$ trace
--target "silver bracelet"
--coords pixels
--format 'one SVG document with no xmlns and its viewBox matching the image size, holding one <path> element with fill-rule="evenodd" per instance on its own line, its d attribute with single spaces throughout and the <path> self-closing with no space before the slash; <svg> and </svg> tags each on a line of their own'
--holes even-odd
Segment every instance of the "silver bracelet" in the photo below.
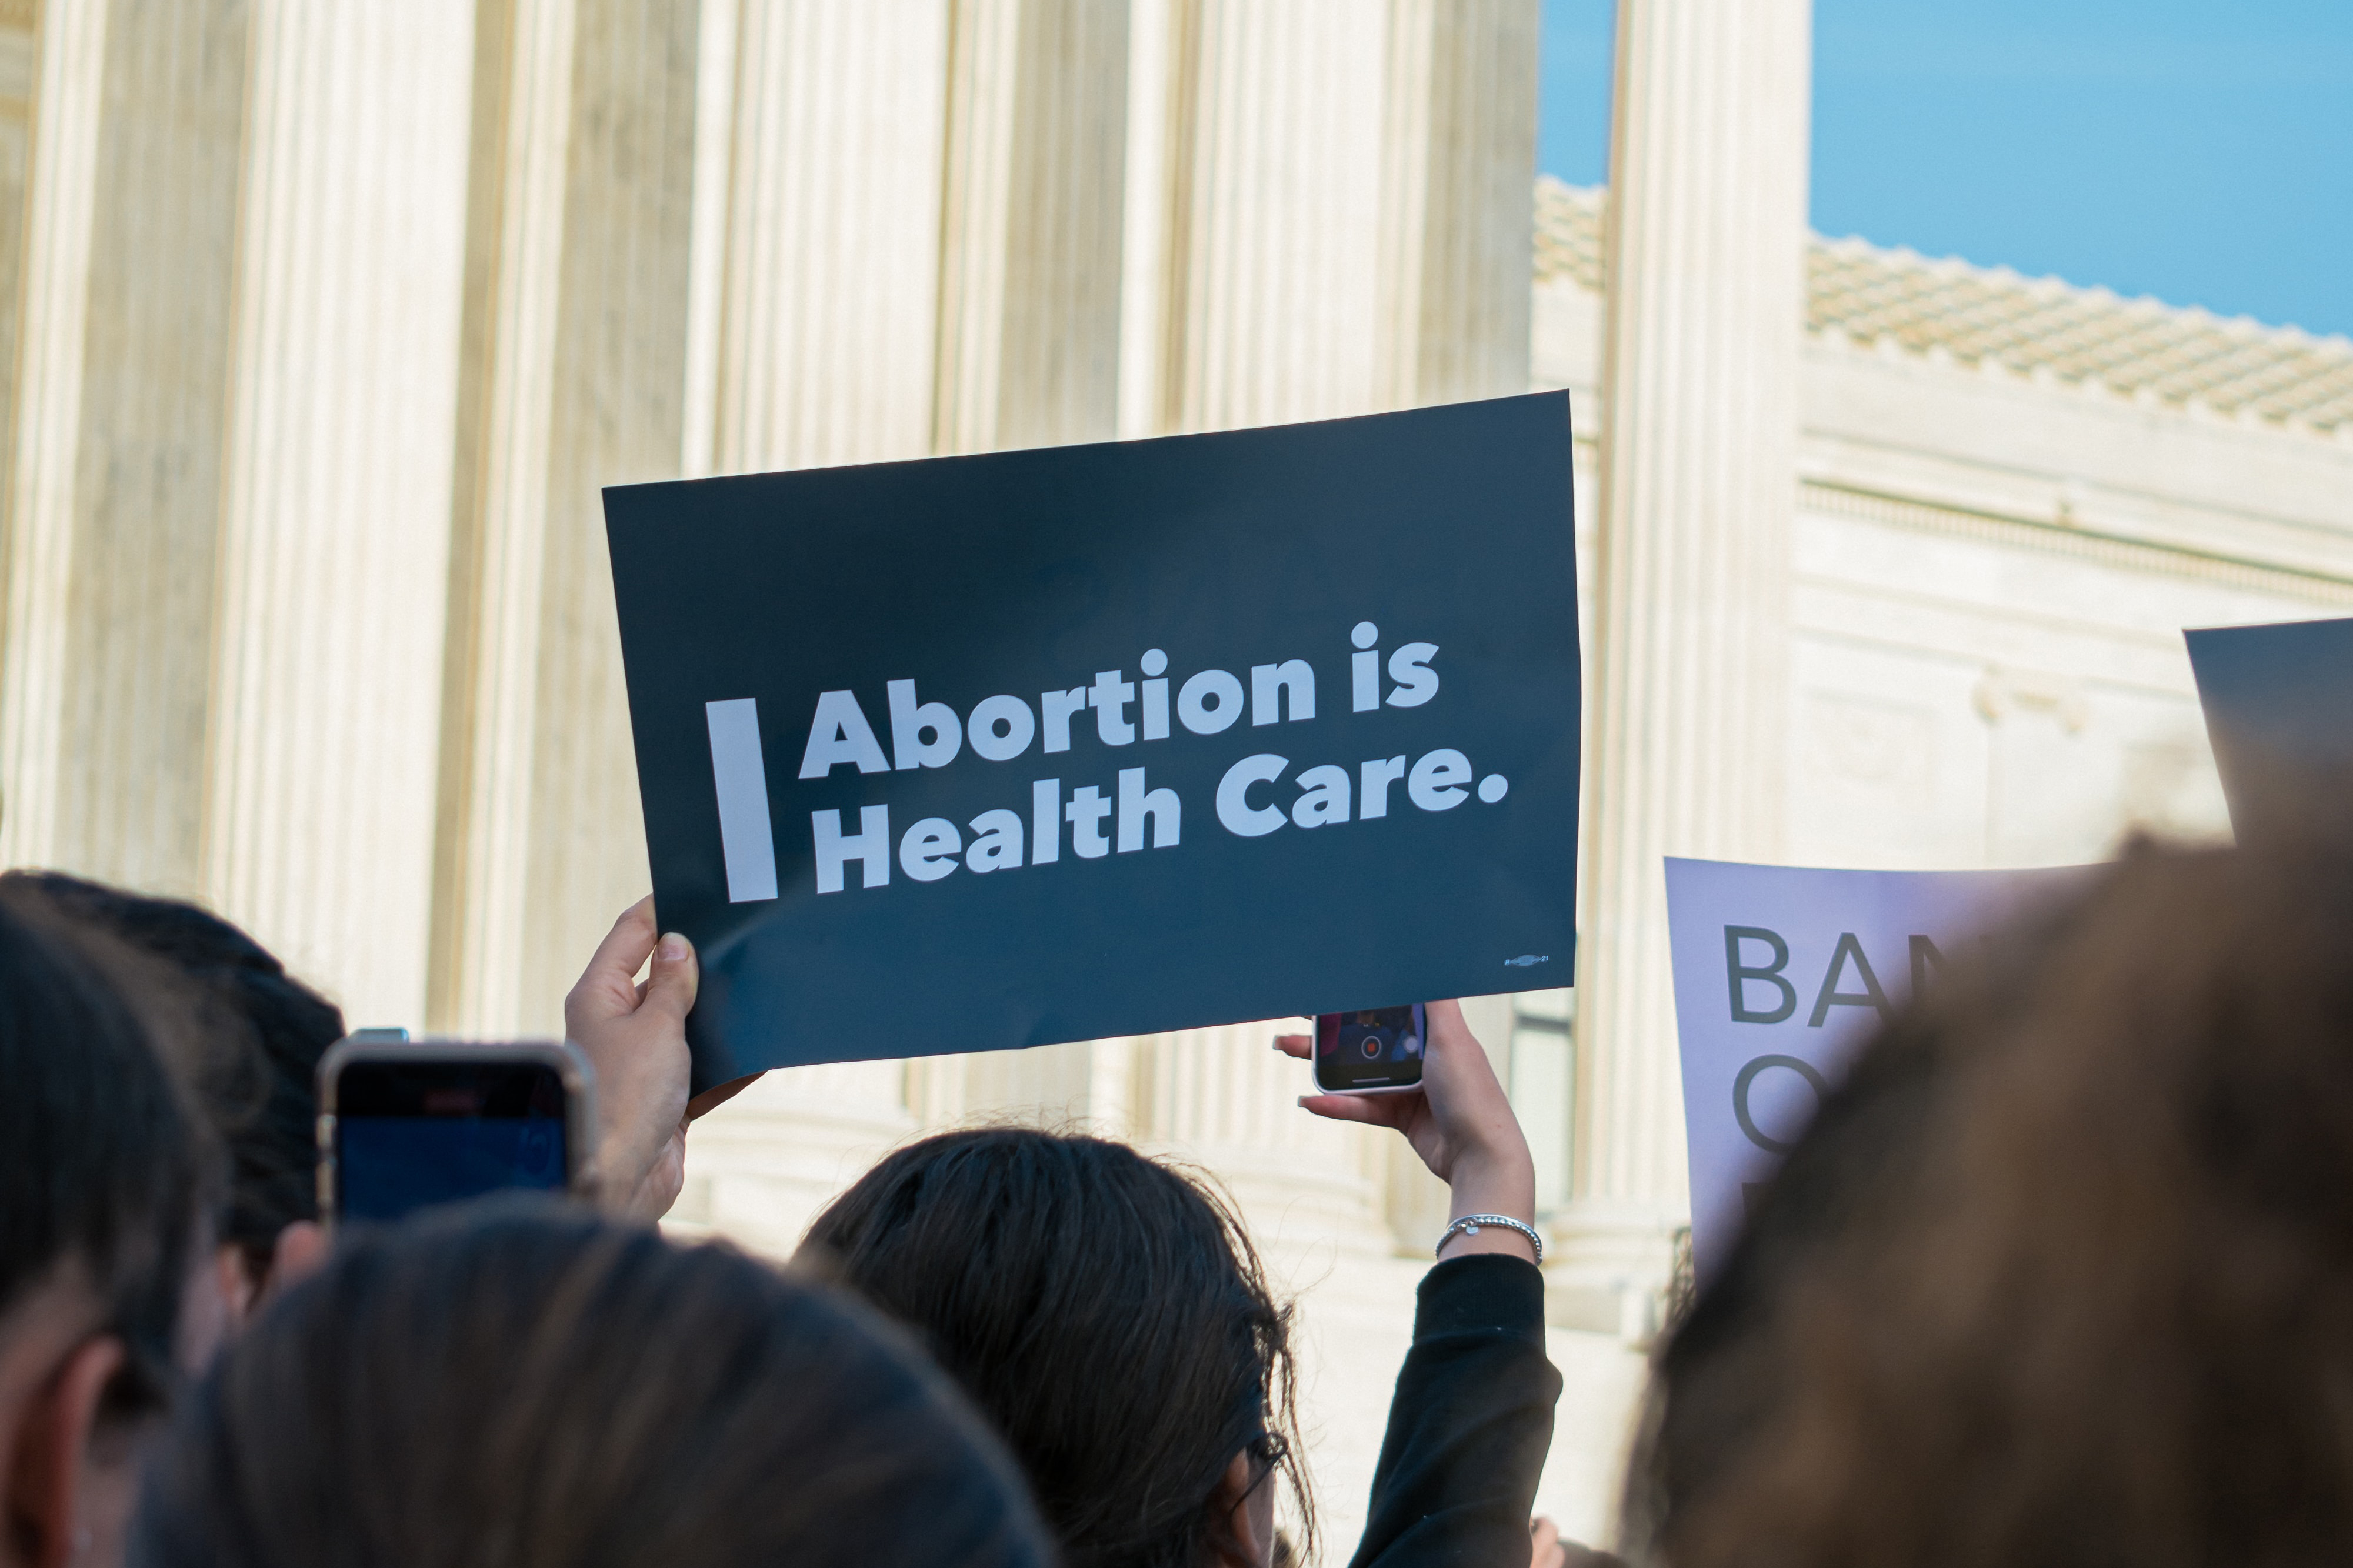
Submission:
<svg viewBox="0 0 2353 1568">
<path fill-rule="evenodd" d="M 1482 1226 L 1497 1226 L 1518 1232 L 1527 1238 L 1534 1249 L 1535 1264 L 1541 1267 L 1544 1252 L 1544 1242 L 1537 1231 L 1527 1224 L 1508 1216 L 1491 1214 L 1479 1214 L 1463 1216 L 1453 1221 L 1438 1240 L 1434 1253 L 1442 1255 L 1443 1247 L 1458 1234 L 1477 1234 Z"/>
</svg>

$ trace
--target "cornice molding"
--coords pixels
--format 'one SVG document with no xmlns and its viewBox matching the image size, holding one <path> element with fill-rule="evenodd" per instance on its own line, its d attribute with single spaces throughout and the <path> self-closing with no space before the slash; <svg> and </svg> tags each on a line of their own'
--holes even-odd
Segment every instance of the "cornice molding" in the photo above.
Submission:
<svg viewBox="0 0 2353 1568">
<path fill-rule="evenodd" d="M 2353 575 L 2144 542 L 2046 520 L 1931 502 L 1819 479 L 1800 480 L 1798 499 L 1801 512 L 1855 519 L 1920 533 L 1969 539 L 1999 546 L 2131 571 L 2322 603 L 2353 605 Z"/>
</svg>

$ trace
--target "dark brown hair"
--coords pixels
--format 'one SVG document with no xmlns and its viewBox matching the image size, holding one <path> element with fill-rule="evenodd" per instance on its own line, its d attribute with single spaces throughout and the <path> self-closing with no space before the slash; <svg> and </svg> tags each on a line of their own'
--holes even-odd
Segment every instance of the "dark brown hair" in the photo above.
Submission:
<svg viewBox="0 0 2353 1568">
<path fill-rule="evenodd" d="M 215 1157 L 180 1071 L 186 1043 L 176 1034 L 172 978 L 21 888 L 0 887 L 0 1313 L 61 1271 L 77 1272 L 103 1305 L 107 1329 L 126 1344 L 125 1364 L 106 1390 L 109 1414 L 128 1416 L 160 1405 L 173 1386 L 180 1308 L 217 1186 Z"/>
<path fill-rule="evenodd" d="M 1302 1528 L 1312 1529 L 1313 1507 L 1297 1458 L 1289 1307 L 1277 1302 L 1237 1213 L 1213 1187 L 1113 1141 L 1009 1127 L 953 1131 L 920 1141 L 890 1155 L 817 1217 L 805 1243 L 871 1301 L 913 1329 L 997 1425 L 1025 1468 L 1070 1568 L 1197 1568 L 1223 1529 L 1208 1505 L 1234 1456 L 1250 1450 L 1267 1485 L 1279 1470 L 1292 1487 Z"/>
<path fill-rule="evenodd" d="M 219 1239 L 237 1247 L 254 1285 L 267 1279 L 279 1234 L 292 1222 L 316 1219 L 315 1068 L 327 1048 L 345 1032 L 339 1009 L 287 973 L 281 963 L 240 928 L 193 904 L 142 895 L 55 872 L 12 871 L 0 876 L 0 884 L 37 891 L 63 911 L 179 972 L 204 1016 L 198 1022 L 210 1044 L 196 1076 L 201 1103 L 229 1157 L 230 1186 Z"/>
<path fill-rule="evenodd" d="M 1047 1568 L 1051 1555 L 1015 1468 L 958 1394 L 891 1328 L 854 1301 L 716 1246 L 685 1247 L 548 1200 L 512 1200 L 463 1208 L 344 1240 L 323 1272 L 290 1289 L 222 1357 L 151 1470 L 129 1560 L 153 1567 L 643 1568 L 655 1563 L 715 1568 Z"/>
<path fill-rule="evenodd" d="M 1996 1567 L 2256 1568 L 2338 1561 L 2353 1547 L 2353 837 L 2311 826 L 2237 851 L 2134 848 L 2073 907 L 1996 940 L 1874 1041 L 1795 1150 L 1742 1238 L 1662 1352 L 1627 1500 L 1630 1547 L 1681 1568 Z"/>
</svg>

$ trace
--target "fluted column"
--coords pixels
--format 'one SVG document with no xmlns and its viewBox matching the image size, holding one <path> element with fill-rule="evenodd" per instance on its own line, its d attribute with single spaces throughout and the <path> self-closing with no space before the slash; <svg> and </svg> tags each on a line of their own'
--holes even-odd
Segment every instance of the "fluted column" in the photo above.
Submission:
<svg viewBox="0 0 2353 1568">
<path fill-rule="evenodd" d="M 50 344 L 27 345 L 25 307 L 28 285 L 28 230 L 37 87 L 42 76 L 38 5 L 32 0 L 0 0 L 0 364 L 24 368 L 32 353 L 44 353 Z M 0 865 L 9 864 L 11 787 L 16 781 L 14 686 L 18 655 L 33 653 L 38 635 L 23 648 L 6 640 L 6 628 L 40 601 L 38 567 L 27 571 L 22 585 L 24 603 L 17 603 L 8 528 L 0 521 Z M 13 439 L 21 389 L 15 374 L 0 376 L 0 519 L 12 512 L 16 447 Z M 70 37 L 90 26 L 87 16 L 60 21 L 53 32 Z M 37 531 L 28 541 L 29 567 L 43 557 Z M 26 681 L 37 706 L 30 717 L 40 727 L 48 715 Z M 37 803 L 36 817 L 45 814 L 48 800 Z M 78 306 L 70 319 L 80 321 Z"/>
<path fill-rule="evenodd" d="M 1663 1233 L 1688 1211 L 1662 857 L 1773 858 L 1779 843 L 1809 122 L 1810 9 L 1808 0 L 1620 0 L 1609 239 L 1607 391 L 1593 702 L 1588 731 L 1583 937 L 1579 952 L 1577 1204 L 1563 1237 L 1563 1267 L 1640 1297 L 1664 1276 Z"/>
<path fill-rule="evenodd" d="M 1352 0 L 1176 0 L 1164 12 L 1170 36 L 1160 54 L 1168 86 L 1145 99 L 1166 102 L 1164 265 L 1159 268 L 1149 427 L 1155 430 L 1221 429 L 1370 412 L 1382 405 L 1376 344 L 1388 82 L 1388 7 Z"/>
<path fill-rule="evenodd" d="M 217 907 L 338 996 L 354 1021 L 420 1025 L 424 1019 L 464 230 L 473 0 L 417 0 L 396 13 L 363 0 L 261 0 L 255 9 L 211 739 L 205 882 Z"/>
<path fill-rule="evenodd" d="M 36 89 L 40 69 L 39 7 L 37 0 L 0 0 L 0 362 L 15 366 L 22 337 L 28 186 L 31 170 Z M 0 433 L 14 430 L 16 389 L 14 375 L 0 377 Z M 5 509 L 14 447 L 0 434 L 0 510 Z M 5 616 L 5 600 L 0 600 L 0 616 Z"/>
<path fill-rule="evenodd" d="M 677 478 L 682 418 L 697 79 L 697 0 L 579 0 L 561 298 L 558 308 L 533 755 L 529 886 L 521 983 L 534 1019 L 558 1020 L 557 1005 L 615 916 L 651 888 L 601 497 L 604 486 Z"/>
<path fill-rule="evenodd" d="M 53 859 L 58 794 L 68 784 L 58 754 L 63 721 L 65 636 L 72 552 L 72 514 L 89 292 L 89 257 L 98 201 L 96 179 L 108 6 L 96 1 L 63 7 L 37 36 L 27 16 L 16 47 L 27 53 L 34 125 L 26 183 L 24 264 L 10 437 L 4 610 L 0 616 L 0 865 L 41 864 Z"/>
<path fill-rule="evenodd" d="M 1534 208 L 1538 12 L 1530 0 L 1391 0 L 1380 309 L 1378 382 L 1387 406 L 1410 406 L 1518 394 L 1528 388 Z"/>
<path fill-rule="evenodd" d="M 558 288 L 564 245 L 564 179 L 570 128 L 575 0 L 487 0 L 478 18 L 462 373 L 452 500 L 452 551 L 445 669 L 429 1023 L 435 1029 L 507 1032 L 522 1027 L 525 1006 L 521 987 L 531 782 Z"/>
<path fill-rule="evenodd" d="M 26 299 L 27 336 L 18 405 L 0 754 L 9 856 L 182 896 L 201 893 L 206 741 L 249 14 L 242 0 L 88 0 L 57 5 L 43 36 Z M 169 258 L 168 287 L 152 269 Z"/>
<path fill-rule="evenodd" d="M 733 136 L 707 147 L 697 178 L 724 177 L 732 193 L 724 238 L 712 414 L 714 470 L 736 472 L 920 457 L 932 450 L 950 7 L 947 0 L 743 0 L 736 24 Z"/>
<path fill-rule="evenodd" d="M 562 994 L 612 919 L 649 886 L 599 492 L 604 485 L 677 477 L 684 423 L 700 13 L 694 0 L 484 0 L 512 6 L 502 29 L 488 8 L 479 69 L 497 73 L 477 97 L 474 176 L 499 195 L 474 206 L 467 342 L 479 356 L 461 400 L 441 822 L 437 889 L 437 1020 L 472 1030 L 558 1029 Z"/>
<path fill-rule="evenodd" d="M 1132 80 L 1123 433 L 1214 429 L 1327 417 L 1525 390 L 1528 342 L 1537 8 L 1532 0 L 1138 0 Z"/>
<path fill-rule="evenodd" d="M 1116 431 L 1124 166 L 1129 49 L 1128 8 L 1099 0 L 960 0 L 955 8 L 949 68 L 935 446 L 944 453 L 1111 438 Z"/>
</svg>

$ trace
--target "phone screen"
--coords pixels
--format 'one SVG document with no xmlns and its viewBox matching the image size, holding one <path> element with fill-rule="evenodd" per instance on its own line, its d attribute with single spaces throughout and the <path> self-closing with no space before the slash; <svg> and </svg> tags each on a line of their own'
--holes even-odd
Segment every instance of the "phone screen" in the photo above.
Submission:
<svg viewBox="0 0 2353 1568">
<path fill-rule="evenodd" d="M 438 1058 L 416 1061 L 354 1060 L 344 1065 L 336 1077 L 336 1194 L 339 1215 L 349 1220 L 393 1221 L 420 1209 L 507 1189 L 564 1190 L 570 1172 L 565 1084 L 557 1069 L 543 1062 L 505 1060 L 473 1062 Z"/>
<path fill-rule="evenodd" d="M 1316 1019 L 1315 1078 L 1319 1087 L 1331 1091 L 1409 1086 L 1420 1081 L 1426 1027 L 1424 1008 L 1419 1005 L 1319 1015 Z"/>
</svg>

